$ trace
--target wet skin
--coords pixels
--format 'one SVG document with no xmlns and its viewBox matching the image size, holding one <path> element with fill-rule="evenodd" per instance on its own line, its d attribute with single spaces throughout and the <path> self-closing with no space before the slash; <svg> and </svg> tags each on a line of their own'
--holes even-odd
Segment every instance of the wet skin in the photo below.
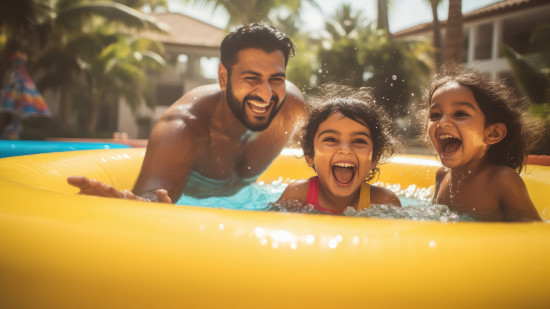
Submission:
<svg viewBox="0 0 550 309">
<path fill-rule="evenodd" d="M 321 123 L 314 138 L 314 157 L 306 156 L 306 160 L 309 166 L 314 167 L 319 178 L 319 206 L 337 212 L 342 212 L 348 205 L 356 208 L 359 200 L 360 187 L 369 173 L 377 165 L 377 160 L 373 160 L 373 146 L 370 129 L 366 126 L 339 113 L 334 113 Z M 301 180 L 290 184 L 278 202 L 293 201 L 306 205 L 307 201 L 308 180 Z M 371 204 L 391 204 L 400 205 L 399 199 L 393 192 L 371 185 Z"/>
<path fill-rule="evenodd" d="M 219 85 L 209 85 L 196 88 L 187 93 L 170 107 L 155 126 L 150 136 L 144 161 L 137 181 L 132 192 L 149 200 L 170 201 L 175 202 L 184 194 L 196 197 L 224 196 L 233 194 L 250 183 L 265 170 L 291 138 L 296 124 L 304 115 L 304 99 L 300 91 L 292 84 L 286 81 L 284 56 L 280 51 L 267 53 L 259 49 L 246 49 L 238 52 L 238 60 L 229 73 L 222 64 L 219 68 Z M 82 177 L 70 177 L 68 181 L 81 189 L 81 193 L 122 198 L 123 193 L 104 184 L 99 186 Z M 211 179 L 218 180 L 216 185 L 208 186 L 188 180 L 191 170 Z M 159 188 L 167 191 L 166 196 L 162 196 L 164 191 L 156 193 Z"/>
<path fill-rule="evenodd" d="M 489 148 L 503 139 L 506 134 L 506 127 L 501 123 L 486 126 L 485 117 L 471 90 L 454 82 L 450 82 L 437 89 L 433 94 L 429 111 L 428 133 L 433 146 L 437 152 L 443 165 L 438 171 L 436 177 L 436 187 L 433 203 L 447 205 L 450 209 L 469 216 L 480 221 L 522 221 L 541 220 L 530 198 L 525 185 L 518 173 L 508 166 L 497 165 L 489 161 L 485 156 Z"/>
</svg>

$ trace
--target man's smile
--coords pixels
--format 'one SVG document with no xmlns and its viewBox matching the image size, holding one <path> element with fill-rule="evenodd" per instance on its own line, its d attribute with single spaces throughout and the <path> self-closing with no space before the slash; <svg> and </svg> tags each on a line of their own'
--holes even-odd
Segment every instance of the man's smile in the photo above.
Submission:
<svg viewBox="0 0 550 309">
<path fill-rule="evenodd" d="M 265 102 L 260 100 L 247 100 L 245 101 L 252 111 L 257 114 L 264 114 L 268 111 L 271 104 L 272 103 L 274 103 L 274 99 L 269 102 Z"/>
</svg>

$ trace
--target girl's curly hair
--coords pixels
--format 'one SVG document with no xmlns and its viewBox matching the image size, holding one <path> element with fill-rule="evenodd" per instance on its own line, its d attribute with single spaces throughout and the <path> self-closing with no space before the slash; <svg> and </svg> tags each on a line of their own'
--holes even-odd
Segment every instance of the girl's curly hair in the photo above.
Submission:
<svg viewBox="0 0 550 309">
<path fill-rule="evenodd" d="M 536 140 L 536 122 L 528 117 L 526 113 L 526 101 L 517 96 L 515 92 L 502 81 L 495 80 L 488 75 L 472 69 L 450 66 L 444 68 L 433 77 L 424 95 L 425 108 L 429 108 L 431 104 L 431 99 L 435 91 L 442 86 L 450 82 L 455 82 L 471 90 L 479 106 L 485 117 L 485 127 L 497 123 L 504 123 L 507 129 L 507 133 L 504 139 L 490 147 L 487 153 L 489 160 L 496 164 L 508 166 L 519 172 L 523 169 L 530 145 Z"/>
<path fill-rule="evenodd" d="M 395 125 L 384 109 L 376 104 L 371 92 L 370 88 L 363 87 L 358 89 L 346 86 L 333 84 L 325 84 L 318 88 L 316 93 L 310 98 L 307 111 L 307 118 L 305 124 L 301 130 L 301 144 L 304 155 L 314 157 L 314 138 L 321 123 L 323 122 L 331 115 L 338 112 L 349 118 L 367 126 L 370 130 L 373 143 L 373 155 L 372 160 L 378 159 L 379 163 L 387 160 L 395 153 L 400 145 L 400 141 L 395 135 Z M 379 166 L 370 171 L 366 179 L 368 181 L 372 180 L 379 171 Z"/>
</svg>

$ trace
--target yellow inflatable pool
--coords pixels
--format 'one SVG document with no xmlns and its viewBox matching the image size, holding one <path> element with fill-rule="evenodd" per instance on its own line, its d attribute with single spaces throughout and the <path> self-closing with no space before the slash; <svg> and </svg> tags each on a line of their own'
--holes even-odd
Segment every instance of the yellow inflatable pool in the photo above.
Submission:
<svg viewBox="0 0 550 309">
<path fill-rule="evenodd" d="M 2 308 L 342 308 L 434 307 L 439 308 L 548 308 L 550 304 L 550 223 L 449 223 L 235 210 L 177 206 L 77 195 L 75 189 L 66 184 L 65 178 L 70 175 L 83 175 L 105 181 L 121 189 L 130 189 L 137 175 L 145 149 L 97 150 L 44 154 L 0 159 L 0 303 Z M 437 163 L 428 157 L 399 157 L 383 166 L 380 181 L 423 186 L 431 186 Z M 524 177 L 534 201 L 544 218 L 549 219 L 550 167 L 529 166 Z M 261 178 L 266 181 L 280 178 L 304 178 L 312 174 L 302 159 L 281 155 Z"/>
</svg>

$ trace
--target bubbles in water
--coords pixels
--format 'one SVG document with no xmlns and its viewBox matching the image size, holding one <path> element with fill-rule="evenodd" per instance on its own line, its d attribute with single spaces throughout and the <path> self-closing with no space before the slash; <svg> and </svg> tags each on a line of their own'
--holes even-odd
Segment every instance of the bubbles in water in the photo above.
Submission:
<svg viewBox="0 0 550 309">
<path fill-rule="evenodd" d="M 392 80 L 396 80 L 397 78 L 397 76 L 396 75 L 392 75 Z"/>
</svg>

